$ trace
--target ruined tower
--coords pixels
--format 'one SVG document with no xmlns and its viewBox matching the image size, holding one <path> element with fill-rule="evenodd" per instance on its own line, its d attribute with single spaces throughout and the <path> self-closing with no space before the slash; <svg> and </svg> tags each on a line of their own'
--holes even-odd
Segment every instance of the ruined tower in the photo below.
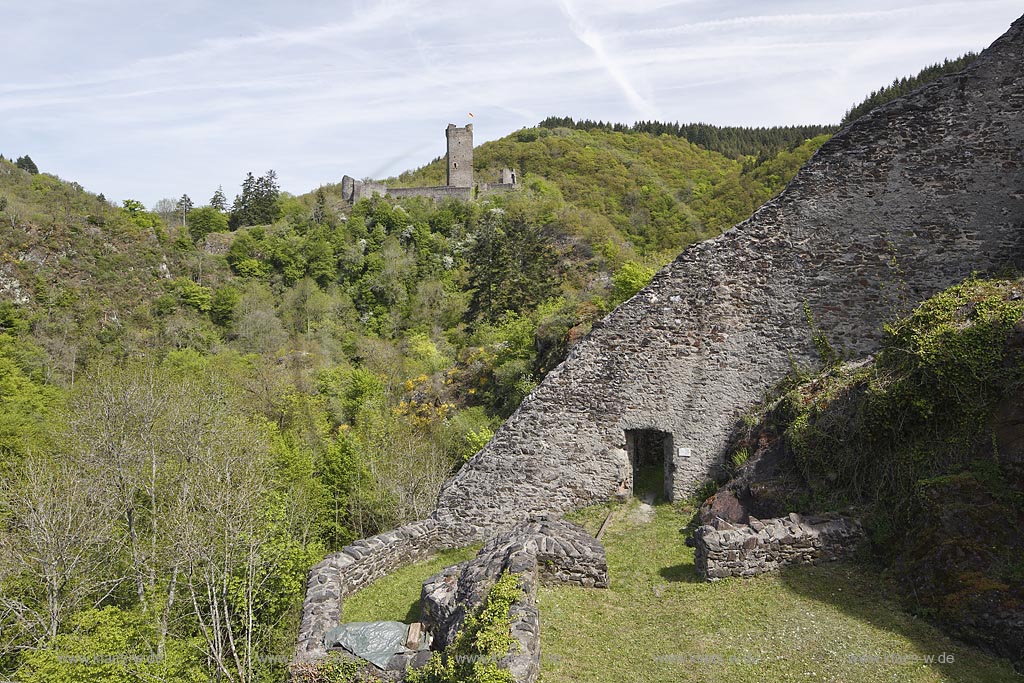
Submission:
<svg viewBox="0 0 1024 683">
<path fill-rule="evenodd" d="M 449 124 L 446 129 L 447 147 L 447 187 L 473 187 L 473 128 L 471 123 L 462 128 L 457 127 L 453 124 Z"/>
</svg>

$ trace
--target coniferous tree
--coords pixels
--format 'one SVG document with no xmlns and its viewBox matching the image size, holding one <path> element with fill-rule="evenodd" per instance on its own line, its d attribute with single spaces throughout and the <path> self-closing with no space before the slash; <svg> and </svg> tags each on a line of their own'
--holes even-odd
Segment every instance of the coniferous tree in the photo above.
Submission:
<svg viewBox="0 0 1024 683">
<path fill-rule="evenodd" d="M 222 186 L 218 186 L 218 188 L 210 199 L 209 206 L 224 214 L 228 210 L 226 198 L 223 192 Z"/>
<path fill-rule="evenodd" d="M 18 158 L 15 163 L 17 167 L 31 174 L 38 174 L 39 172 L 38 168 L 29 155 L 25 155 Z"/>
<path fill-rule="evenodd" d="M 229 225 L 232 230 L 242 227 L 251 225 L 270 224 L 280 217 L 280 210 L 277 203 L 279 196 L 279 189 L 276 178 L 276 174 L 273 170 L 269 170 L 266 175 L 256 178 L 250 171 L 242 184 L 242 191 L 240 195 L 236 195 L 229 220 Z"/>
<path fill-rule="evenodd" d="M 506 311 L 519 312 L 532 309 L 555 293 L 557 278 L 556 267 L 558 258 L 551 241 L 542 228 L 520 215 L 495 211 L 483 221 L 468 260 L 470 267 L 470 282 L 473 292 L 467 316 L 472 320 L 498 320 Z"/>
<path fill-rule="evenodd" d="M 311 217 L 312 221 L 318 225 L 322 225 L 325 220 L 327 211 L 326 206 L 326 195 L 322 187 L 317 189 L 315 196 L 315 202 Z"/>
<path fill-rule="evenodd" d="M 194 206 L 193 202 L 187 194 L 183 194 L 176 204 L 176 208 L 181 217 L 181 222 L 183 226 L 186 225 L 187 214 Z"/>
</svg>

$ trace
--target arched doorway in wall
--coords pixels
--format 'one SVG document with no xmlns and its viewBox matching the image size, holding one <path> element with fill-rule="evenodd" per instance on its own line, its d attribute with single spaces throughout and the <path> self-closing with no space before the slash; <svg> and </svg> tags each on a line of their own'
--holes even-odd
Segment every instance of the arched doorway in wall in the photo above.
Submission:
<svg viewBox="0 0 1024 683">
<path fill-rule="evenodd" d="M 669 499 L 666 474 L 667 468 L 672 462 L 673 446 L 673 438 L 671 433 L 651 428 L 625 430 L 626 449 L 633 472 L 633 496 L 643 499 Z"/>
</svg>

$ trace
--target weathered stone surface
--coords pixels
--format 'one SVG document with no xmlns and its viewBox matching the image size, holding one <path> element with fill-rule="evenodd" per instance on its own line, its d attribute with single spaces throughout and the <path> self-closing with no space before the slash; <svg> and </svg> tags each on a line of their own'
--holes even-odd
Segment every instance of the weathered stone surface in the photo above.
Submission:
<svg viewBox="0 0 1024 683">
<path fill-rule="evenodd" d="M 296 657 L 298 661 L 321 658 L 326 652 L 322 637 L 341 622 L 343 597 L 396 568 L 422 558 L 447 545 L 447 538 L 435 521 L 427 520 L 412 523 L 392 532 L 356 542 L 339 552 L 327 557 L 310 571 L 300 627 Z"/>
<path fill-rule="evenodd" d="M 864 539 L 864 530 L 856 521 L 843 517 L 803 517 L 792 512 L 788 517 L 766 520 L 750 519 L 749 525 L 735 525 L 722 522 L 704 525 L 695 530 L 695 570 L 704 580 L 714 581 L 731 576 L 749 577 L 793 564 L 815 564 L 849 557 Z"/>
<path fill-rule="evenodd" d="M 727 488 L 722 488 L 703 505 L 699 511 L 699 516 L 702 522 L 706 523 L 715 518 L 719 518 L 731 522 L 743 524 L 748 520 L 748 514 L 735 492 Z"/>
<path fill-rule="evenodd" d="M 445 626 L 455 622 L 456 600 L 459 578 L 468 561 L 445 569 L 424 581 L 421 590 L 421 620 L 434 637 L 434 642 L 447 644 L 453 634 L 449 634 Z M 445 639 L 439 641 L 436 636 L 443 630 Z"/>
<path fill-rule="evenodd" d="M 535 599 L 537 585 L 565 584 L 603 588 L 608 586 L 607 562 L 603 545 L 581 527 L 561 519 L 538 517 L 517 525 L 487 542 L 474 559 L 447 569 L 425 580 L 421 594 L 422 621 L 433 636 L 435 647 L 442 647 L 450 643 L 462 625 L 466 615 L 479 606 L 496 580 L 506 571 L 521 574 L 521 585 L 527 594 L 526 599 L 531 605 Z"/>
<path fill-rule="evenodd" d="M 421 592 L 422 622 L 432 636 L 435 650 L 451 643 L 469 614 L 481 604 L 495 582 L 505 572 L 516 573 L 525 595 L 510 608 L 511 634 L 520 645 L 499 662 L 499 666 L 508 669 L 518 683 L 534 683 L 540 674 L 540 615 L 535 602 L 538 584 L 560 583 L 590 587 L 608 587 L 607 563 L 603 546 L 582 528 L 564 520 L 541 517 L 523 522 L 491 539 L 472 560 L 446 569 L 425 581 Z"/>
<path fill-rule="evenodd" d="M 434 517 L 466 538 L 478 538 L 533 513 L 568 510 L 615 496 L 621 482 L 618 462 L 608 454 L 625 445 L 624 430 L 650 428 L 671 434 L 675 457 L 665 472 L 673 495 L 689 494 L 720 463 L 727 437 L 738 416 L 796 363 L 813 364 L 817 358 L 802 308 L 806 301 L 820 330 L 858 356 L 876 349 L 882 323 L 974 272 L 1024 264 L 1024 73 L 1024 21 L 1019 21 L 963 72 L 940 79 L 859 119 L 828 141 L 780 195 L 738 226 L 717 238 L 690 247 L 655 277 L 650 285 L 603 320 L 539 386 L 485 448 L 444 485 Z"/>
</svg>

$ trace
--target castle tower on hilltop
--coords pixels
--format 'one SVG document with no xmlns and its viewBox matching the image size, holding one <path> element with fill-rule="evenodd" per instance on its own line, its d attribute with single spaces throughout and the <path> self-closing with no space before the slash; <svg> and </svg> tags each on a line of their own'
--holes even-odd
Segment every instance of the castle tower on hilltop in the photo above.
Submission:
<svg viewBox="0 0 1024 683">
<path fill-rule="evenodd" d="M 446 129 L 447 147 L 447 180 L 446 185 L 450 187 L 473 187 L 473 124 L 468 124 L 463 128 L 457 127 L 453 124 L 449 124 Z"/>
<path fill-rule="evenodd" d="M 445 185 L 429 187 L 391 187 L 384 183 L 367 180 L 357 180 L 347 175 L 342 178 L 341 191 L 343 200 L 350 203 L 377 195 L 395 198 L 412 197 L 426 197 L 437 202 L 452 198 L 468 201 L 480 196 L 486 196 L 514 191 L 518 188 L 516 173 L 507 167 L 500 171 L 498 182 L 474 183 L 473 154 L 473 127 L 471 123 L 461 128 L 449 123 L 445 131 L 447 142 L 447 176 Z"/>
</svg>

